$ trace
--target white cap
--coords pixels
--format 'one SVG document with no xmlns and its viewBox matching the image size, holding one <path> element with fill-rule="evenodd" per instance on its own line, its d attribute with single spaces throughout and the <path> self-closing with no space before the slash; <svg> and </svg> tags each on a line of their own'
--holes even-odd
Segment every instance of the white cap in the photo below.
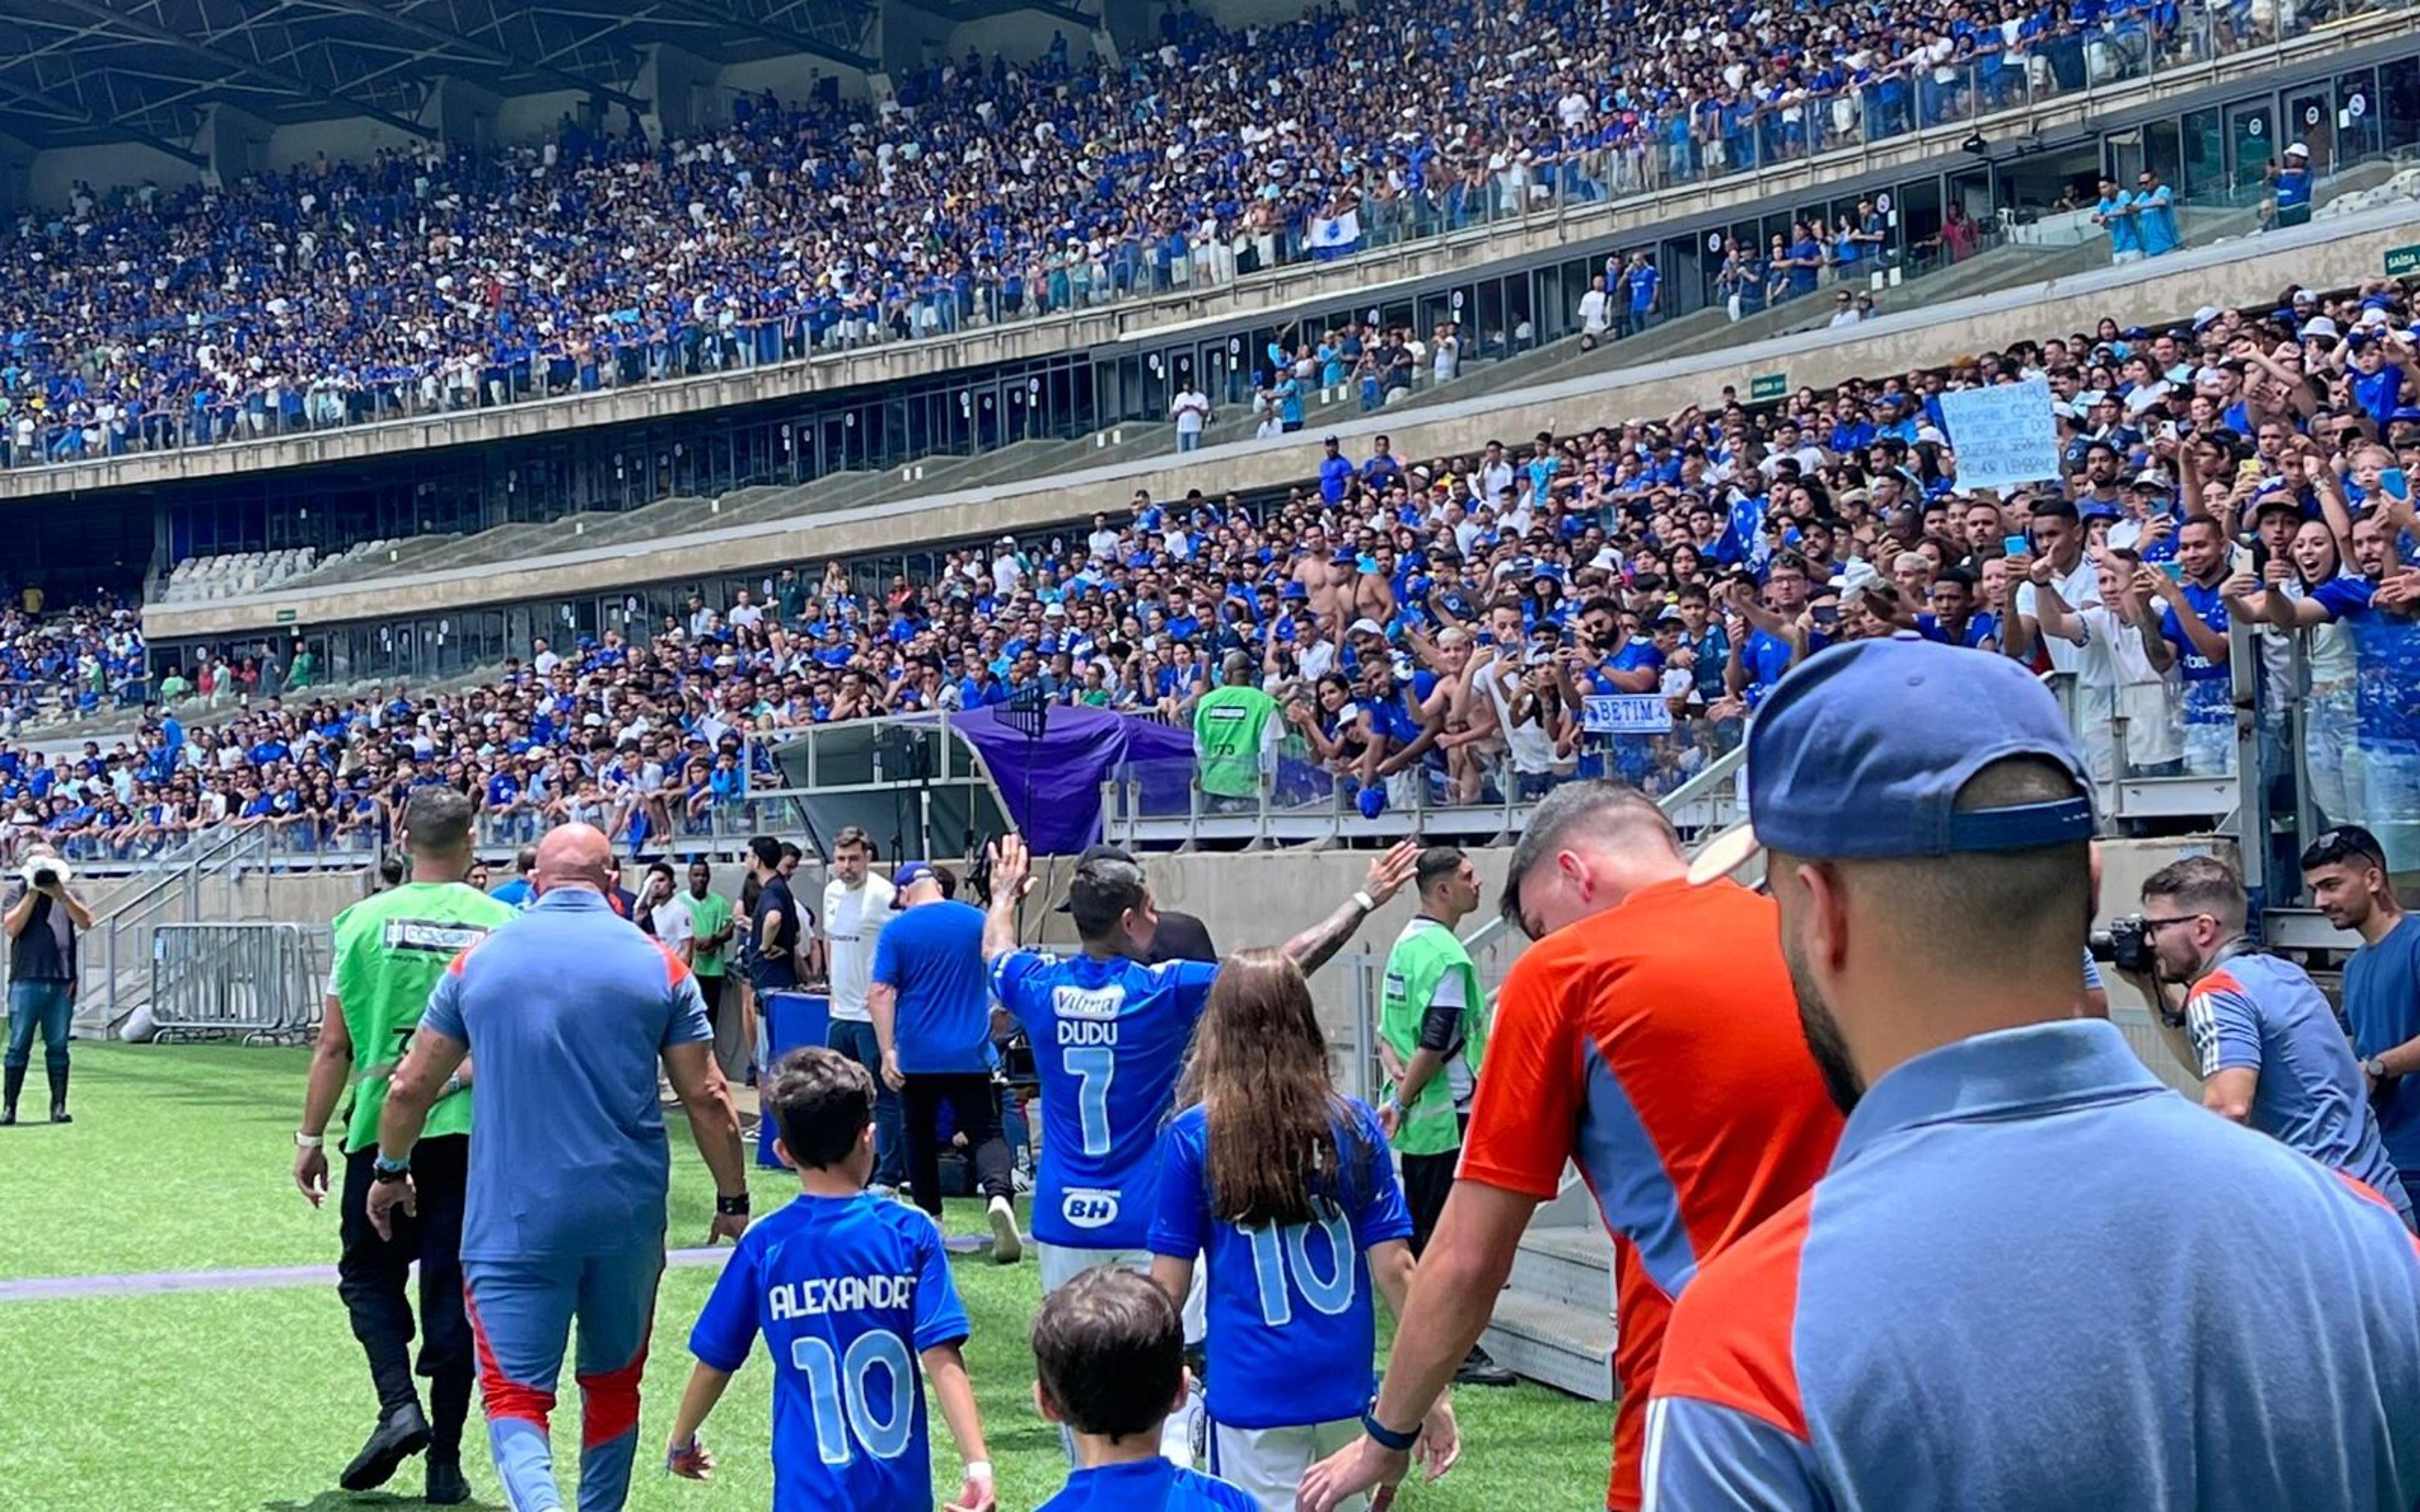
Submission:
<svg viewBox="0 0 2420 1512">
<path fill-rule="evenodd" d="M 2340 334 L 2337 325 L 2332 317 L 2319 315 L 2303 323 L 2302 334 L 2306 337 L 2316 336 L 2333 339 L 2338 338 Z"/>
<path fill-rule="evenodd" d="M 1363 617 L 1354 622 L 1348 628 L 1348 634 L 1365 634 L 1384 636 L 1385 632 L 1384 627 L 1371 618 Z"/>
<path fill-rule="evenodd" d="M 2307 145 L 2299 141 L 2288 144 L 2285 150 L 2285 155 L 2288 157 L 2309 157 L 2310 150 Z"/>
</svg>

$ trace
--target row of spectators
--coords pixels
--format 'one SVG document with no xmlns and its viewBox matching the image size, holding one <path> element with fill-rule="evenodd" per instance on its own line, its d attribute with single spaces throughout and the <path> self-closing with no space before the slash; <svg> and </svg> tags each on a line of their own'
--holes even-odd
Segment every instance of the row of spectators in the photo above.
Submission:
<svg viewBox="0 0 2420 1512">
<path fill-rule="evenodd" d="M 1610 771 L 1660 790 L 1699 769 L 1791 665 L 1832 640 L 1910 632 L 2070 672 L 2098 777 L 2224 774 L 2237 760 L 2228 627 L 2255 625 L 2257 717 L 2269 770 L 2287 770 L 2297 729 L 2318 812 L 2369 823 L 2403 869 L 2420 841 L 2420 532 L 2406 476 L 2420 468 L 2420 385 L 2410 293 L 2383 279 L 2335 300 L 2291 289 L 2272 308 L 2201 311 L 2180 326 L 2074 332 L 1749 410 L 1736 400 L 1413 463 L 1379 437 L 1362 458 L 1326 441 L 1311 485 L 1255 508 L 1233 496 L 1151 500 L 1063 534 L 949 553 L 935 580 L 865 585 L 833 563 L 818 579 L 791 568 L 721 607 L 694 600 L 643 646 L 613 634 L 559 648 L 541 640 L 500 685 L 459 696 L 266 702 L 216 733 L 157 721 L 144 743 L 46 765 L 0 751 L 0 800 L 16 824 L 63 840 L 147 844 L 223 818 L 273 824 L 311 844 L 377 831 L 413 783 L 461 784 L 506 828 L 561 816 L 598 820 L 635 850 L 706 824 L 745 791 L 746 732 L 1037 698 L 1186 721 L 1213 687 L 1251 684 L 1279 701 L 1303 766 L 1400 805 L 1528 795 L 1564 776 Z M 1961 486 L 1940 401 L 1949 390 L 2042 377 L 2055 395 L 2064 476 L 1999 496 Z M 1671 729 L 1632 738 L 1590 733 L 1590 695 L 1657 700 Z"/>
<path fill-rule="evenodd" d="M 134 609 L 110 594 L 99 595 L 62 609 L 53 609 L 39 586 L 28 586 L 12 594 L 0 609 L 0 729 L 14 733 L 27 724 L 68 715 L 144 702 L 149 696 L 147 650 Z"/>
<path fill-rule="evenodd" d="M 1394 0 L 1231 29 L 1183 8 L 1169 13 L 1160 44 L 1117 62 L 1073 56 L 1063 35 L 1031 65 L 975 57 L 908 79 L 880 105 L 741 99 L 727 129 L 679 141 L 569 122 L 545 146 L 480 156 L 430 144 L 203 188 L 99 193 L 80 184 L 68 207 L 22 212 L 0 244 L 0 451 L 17 463 L 186 444 L 604 387 L 870 341 L 906 339 L 1203 282 L 1572 200 L 1598 200 L 1917 128 L 2307 27 L 2337 8 L 2237 5 L 2184 15 L 2173 0 L 2017 0 L 1981 8 L 1930 0 L 1703 14 L 1610 0 L 1487 7 L 1462 0 Z M 1881 255 L 1864 224 L 1814 234 L 1831 266 Z M 1762 293 L 1794 289 L 1809 252 L 1790 241 L 1791 274 L 1761 268 Z M 1342 87 L 1384 61 L 1387 87 Z"/>
</svg>

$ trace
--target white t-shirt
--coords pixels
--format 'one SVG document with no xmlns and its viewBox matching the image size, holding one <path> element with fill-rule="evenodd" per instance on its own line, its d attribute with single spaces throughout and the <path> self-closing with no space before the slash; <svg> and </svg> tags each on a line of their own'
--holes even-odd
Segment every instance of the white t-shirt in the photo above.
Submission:
<svg viewBox="0 0 2420 1512">
<path fill-rule="evenodd" d="M 667 949 L 677 952 L 681 946 L 694 937 L 694 919 L 688 905 L 677 893 L 673 899 L 651 908 L 651 920 L 658 942 Z"/>
<path fill-rule="evenodd" d="M 830 955 L 830 1018 L 840 1021 L 871 1022 L 867 1002 L 872 963 L 881 930 L 892 915 L 893 886 L 884 877 L 870 873 L 862 885 L 853 890 L 835 879 L 826 885 L 823 912 Z"/>
<path fill-rule="evenodd" d="M 1578 312 L 1583 331 L 1590 333 L 1600 333 L 1608 329 L 1607 307 L 1609 301 L 1606 290 L 1591 288 L 1580 297 Z"/>
<path fill-rule="evenodd" d="M 1197 391 L 1187 390 L 1177 394 L 1172 409 L 1176 432 L 1181 435 L 1201 434 L 1209 407 L 1207 397 Z"/>
<path fill-rule="evenodd" d="M 2058 593 L 2070 609 L 2078 611 L 2101 604 L 2097 570 L 2088 556 L 2079 555 L 2076 566 L 2055 583 Z M 2106 669 L 2086 656 L 2086 647 L 2059 638 L 2043 635 L 2051 663 L 2058 671 L 2079 674 L 2090 671 L 2106 676 Z M 2029 581 L 2018 586 L 2015 608 L 2018 614 L 2039 617 L 2037 587 Z M 2100 686 L 2113 686 L 2102 681 Z"/>
</svg>

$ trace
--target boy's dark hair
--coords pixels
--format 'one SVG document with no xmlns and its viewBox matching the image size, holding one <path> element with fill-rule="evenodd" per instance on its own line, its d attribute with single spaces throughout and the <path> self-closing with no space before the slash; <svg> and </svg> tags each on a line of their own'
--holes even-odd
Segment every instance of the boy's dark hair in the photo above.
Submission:
<svg viewBox="0 0 2420 1512">
<path fill-rule="evenodd" d="M 856 1149 L 874 1114 L 875 1091 L 870 1075 L 858 1060 L 825 1047 L 805 1045 L 786 1055 L 777 1064 L 762 1090 L 763 1113 L 774 1119 L 782 1142 L 794 1164 L 800 1167 L 829 1168 L 841 1163 Z"/>
<path fill-rule="evenodd" d="M 757 862 L 768 871 L 778 867 L 782 854 L 781 842 L 773 837 L 761 835 L 752 838 L 749 842 L 750 851 Z"/>
<path fill-rule="evenodd" d="M 1088 1271 L 1045 1298 L 1031 1335 L 1042 1393 L 1074 1431 L 1115 1440 L 1158 1432 L 1184 1381 L 1184 1333 L 1181 1314 L 1164 1291 L 1141 1274 L 1114 1266 Z"/>
</svg>

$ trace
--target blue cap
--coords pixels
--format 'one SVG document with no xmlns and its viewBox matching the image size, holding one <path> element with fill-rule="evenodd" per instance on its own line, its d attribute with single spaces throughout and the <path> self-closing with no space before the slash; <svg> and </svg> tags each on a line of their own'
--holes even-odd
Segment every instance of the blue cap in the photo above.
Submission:
<svg viewBox="0 0 2420 1512">
<path fill-rule="evenodd" d="M 935 880 L 937 874 L 931 863 L 920 860 L 903 863 L 895 871 L 892 879 L 893 888 L 902 894 L 911 886 L 922 881 Z"/>
<path fill-rule="evenodd" d="M 2018 663 L 1911 637 L 1851 642 L 1821 653 L 1783 678 L 1751 723 L 1746 752 L 1749 821 L 1719 835 L 1700 852 L 1688 875 L 1700 883 L 1730 874 L 1764 847 L 1812 859 L 1865 860 L 2024 849 L 2088 840 L 2094 831 L 2091 788 L 2080 746 L 2049 691 Z M 1957 795 L 1974 775 L 1996 761 L 2035 756 L 2062 765 L 2077 783 L 2075 796 L 2041 803 L 1959 812 Z"/>
</svg>

